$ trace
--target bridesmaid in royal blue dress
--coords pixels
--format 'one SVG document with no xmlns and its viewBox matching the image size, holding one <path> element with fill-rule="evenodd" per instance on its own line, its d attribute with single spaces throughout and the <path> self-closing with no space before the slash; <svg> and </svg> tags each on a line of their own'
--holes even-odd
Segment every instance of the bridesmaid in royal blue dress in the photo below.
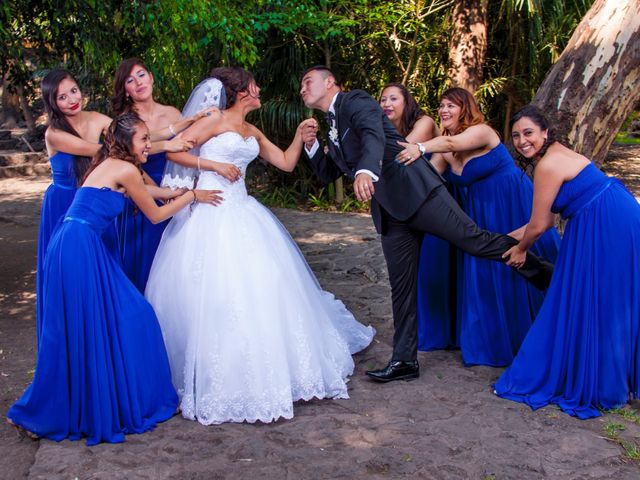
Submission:
<svg viewBox="0 0 640 480">
<path fill-rule="evenodd" d="M 125 434 L 145 432 L 175 414 L 179 400 L 172 385 L 168 361 L 160 329 L 153 309 L 128 279 L 101 237 L 122 209 L 125 192 L 154 223 L 163 221 L 194 201 L 218 204 L 219 198 L 214 191 L 162 189 L 144 186 L 138 164 L 145 162 L 150 146 L 148 129 L 135 114 L 127 114 L 114 120 L 107 133 L 104 144 L 88 171 L 88 176 L 51 240 L 45 259 L 44 296 L 41 339 L 33 382 L 8 412 L 8 421 L 34 436 L 55 440 L 87 438 L 88 446 L 103 442 L 123 442 Z M 171 203 L 158 208 L 153 198 L 174 199 Z"/>
<path fill-rule="evenodd" d="M 560 213 L 567 221 L 555 270 L 543 305 L 517 356 L 494 386 L 498 396 L 528 404 L 535 409 L 554 403 L 568 414 L 584 419 L 601 415 L 599 410 L 620 407 L 639 394 L 640 370 L 640 249 L 640 205 L 620 182 L 604 175 L 585 157 L 571 150 L 554 140 L 546 119 L 536 107 L 527 106 L 512 119 L 512 136 L 515 148 L 526 159 L 537 162 L 534 181 L 534 200 L 530 221 L 516 234 L 521 242 L 505 254 L 509 265 L 519 267 L 527 256 L 525 252 L 554 222 L 554 213 Z"/>
<path fill-rule="evenodd" d="M 421 144 L 427 152 L 442 152 L 433 156 L 434 160 L 442 157 L 449 165 L 449 180 L 459 192 L 465 192 L 460 197 L 463 210 L 482 228 L 501 233 L 512 232 L 526 222 L 531 208 L 533 189 L 531 181 L 516 165 L 496 132 L 484 122 L 484 117 L 471 93 L 461 88 L 451 88 L 443 93 L 439 109 L 444 136 Z M 514 270 L 503 265 L 464 254 L 462 258 L 457 294 L 455 330 L 432 316 L 419 314 L 420 329 L 435 338 L 449 338 L 449 342 L 458 342 L 465 365 L 505 366 L 511 363 L 543 302 L 543 293 L 522 279 Z M 535 253 L 551 261 L 555 261 L 560 238 L 553 228 L 531 248 Z M 434 292 L 425 292 L 429 298 L 434 298 Z"/>
<path fill-rule="evenodd" d="M 452 319 L 455 323 L 455 264 L 453 269 L 451 263 L 457 261 L 456 249 L 447 242 L 432 235 L 425 235 L 422 243 L 418 276 L 418 318 L 430 318 L 431 323 L 439 326 L 435 329 L 424 322 L 418 322 L 418 349 L 424 351 L 450 346 L 450 326 Z M 432 118 L 427 115 L 419 106 L 407 88 L 402 83 L 389 83 L 383 88 L 379 101 L 381 108 L 398 131 L 409 142 L 425 142 L 440 135 L 439 129 Z M 445 161 L 435 158 L 433 164 L 442 174 L 447 166 Z M 454 196 L 457 192 L 451 192 Z"/>
<path fill-rule="evenodd" d="M 164 171 L 166 160 L 166 152 L 182 152 L 191 149 L 194 145 L 175 135 L 192 124 L 200 115 L 185 119 L 180 119 L 180 112 L 174 107 L 160 104 L 153 99 L 154 77 L 139 58 L 130 58 L 123 61 L 116 71 L 114 85 L 114 95 L 110 105 L 115 116 L 128 112 L 136 112 L 152 131 L 152 148 L 148 160 L 142 167 L 146 174 L 145 179 L 146 183 L 159 185 Z M 119 249 L 124 271 L 140 291 L 144 292 L 151 266 L 163 232 L 168 222 L 153 224 L 143 215 L 139 213 L 134 203 L 128 200 L 122 214 L 117 219 Z"/>
<path fill-rule="evenodd" d="M 100 146 L 98 142 L 111 121 L 109 117 L 98 112 L 86 111 L 82 108 L 83 99 L 82 94 L 74 78 L 68 71 L 61 69 L 54 69 L 45 76 L 42 82 L 42 96 L 49 123 L 45 136 L 45 142 L 50 161 L 52 173 L 52 183 L 45 192 L 41 209 L 38 239 L 36 279 L 36 325 L 37 339 L 40 339 L 42 304 L 42 284 L 45 253 L 54 229 L 71 204 L 76 192 L 78 179 L 82 178 L 89 164 L 90 158 L 96 154 Z"/>
</svg>

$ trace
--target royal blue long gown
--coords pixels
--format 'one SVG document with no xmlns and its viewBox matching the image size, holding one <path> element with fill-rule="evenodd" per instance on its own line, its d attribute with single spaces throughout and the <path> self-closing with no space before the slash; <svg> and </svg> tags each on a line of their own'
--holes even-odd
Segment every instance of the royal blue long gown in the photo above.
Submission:
<svg viewBox="0 0 640 480">
<path fill-rule="evenodd" d="M 88 446 L 103 442 L 123 442 L 125 434 L 146 432 L 174 414 L 178 405 L 177 395 L 172 385 L 167 355 L 158 323 L 152 307 L 128 279 L 101 235 L 112 226 L 115 217 L 123 210 L 124 198 L 120 192 L 83 186 L 78 191 L 64 219 L 50 241 L 44 264 L 43 295 L 40 342 L 34 379 L 22 396 L 9 410 L 8 417 L 16 424 L 40 436 L 55 440 L 87 438 Z"/>
<path fill-rule="evenodd" d="M 544 294 L 518 275 L 516 271 L 503 264 L 462 254 L 461 269 L 455 273 L 458 277 L 456 311 L 457 335 L 464 365 L 504 366 L 511 363 L 542 304 Z M 449 173 L 449 178 L 459 192 L 464 190 L 464 195 L 460 196 L 463 209 L 481 228 L 500 233 L 508 233 L 527 223 L 531 212 L 533 193 L 533 184 L 524 172 L 516 167 L 504 144 L 499 144 L 494 149 L 467 162 L 461 174 Z M 552 262 L 556 260 L 560 239 L 554 228 L 543 235 L 531 250 L 535 253 Z M 437 337 L 443 328 L 442 322 L 435 324 L 433 318 L 419 315 L 419 322 L 427 325 L 427 330 Z"/>
<path fill-rule="evenodd" d="M 74 169 L 75 156 L 64 152 L 57 152 L 49 158 L 52 174 L 52 183 L 45 192 L 41 209 L 37 249 L 36 292 L 36 337 L 39 343 L 41 328 L 42 302 L 42 289 L 44 258 L 52 234 L 59 221 L 66 213 L 74 198 L 77 188 L 76 176 Z"/>
<path fill-rule="evenodd" d="M 124 271 L 140 292 L 144 292 L 155 254 L 168 221 L 153 224 L 139 211 L 131 200 L 127 200 L 123 211 L 116 221 L 120 255 Z M 149 156 L 147 160 L 142 166 L 143 170 L 159 185 L 161 181 L 166 162 L 166 152 L 161 152 Z"/>
<path fill-rule="evenodd" d="M 554 273 L 544 303 L 516 358 L 495 384 L 496 393 L 502 397 L 524 403 L 535 409 L 554 403 L 568 414 L 584 419 L 600 415 L 600 409 L 610 409 L 624 405 L 632 396 L 637 398 L 640 379 L 640 248 L 640 205 L 619 181 L 605 176 L 590 163 L 573 179 L 562 184 L 551 210 L 568 219 Z"/>
</svg>

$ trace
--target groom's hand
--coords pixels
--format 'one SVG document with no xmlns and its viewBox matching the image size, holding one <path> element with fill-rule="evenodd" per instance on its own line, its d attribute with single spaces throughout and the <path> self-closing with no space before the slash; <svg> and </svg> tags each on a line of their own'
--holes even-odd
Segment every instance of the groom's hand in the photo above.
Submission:
<svg viewBox="0 0 640 480">
<path fill-rule="evenodd" d="M 315 143 L 317 139 L 318 124 L 315 119 L 311 118 L 304 121 L 298 127 L 301 133 L 301 138 L 307 149 L 311 149 Z"/>
<path fill-rule="evenodd" d="M 359 201 L 370 201 L 375 191 L 374 185 L 372 177 L 369 174 L 365 173 L 361 173 L 356 176 L 354 183 L 354 190 L 356 197 Z"/>
</svg>

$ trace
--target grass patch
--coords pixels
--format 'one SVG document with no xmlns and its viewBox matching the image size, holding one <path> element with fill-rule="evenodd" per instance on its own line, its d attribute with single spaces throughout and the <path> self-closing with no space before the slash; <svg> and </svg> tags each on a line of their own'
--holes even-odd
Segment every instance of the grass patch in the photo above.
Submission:
<svg viewBox="0 0 640 480">
<path fill-rule="evenodd" d="M 624 425 L 610 421 L 605 424 L 603 428 L 608 438 L 613 439 L 617 439 L 620 433 L 626 429 Z"/>
<path fill-rule="evenodd" d="M 617 143 L 627 145 L 640 145 L 640 138 L 635 137 L 631 137 L 627 132 L 621 132 L 616 135 L 614 142 Z"/>
<path fill-rule="evenodd" d="M 640 449 L 635 442 L 626 442 L 622 441 L 621 444 L 625 452 L 625 457 L 632 460 L 636 460 L 636 461 L 640 460 Z"/>
<path fill-rule="evenodd" d="M 603 427 L 603 429 L 608 439 L 618 444 L 623 450 L 623 456 L 629 460 L 640 461 L 640 446 L 633 440 L 625 440 L 620 438 L 620 433 L 626 430 L 625 425 L 616 421 L 620 418 L 626 421 L 640 425 L 640 411 L 629 407 L 608 410 L 604 410 L 603 413 L 619 417 L 608 420 Z"/>
<path fill-rule="evenodd" d="M 634 409 L 628 408 L 616 408 L 618 409 L 606 410 L 604 412 L 609 414 L 618 415 L 627 420 L 640 425 L 640 411 Z"/>
</svg>

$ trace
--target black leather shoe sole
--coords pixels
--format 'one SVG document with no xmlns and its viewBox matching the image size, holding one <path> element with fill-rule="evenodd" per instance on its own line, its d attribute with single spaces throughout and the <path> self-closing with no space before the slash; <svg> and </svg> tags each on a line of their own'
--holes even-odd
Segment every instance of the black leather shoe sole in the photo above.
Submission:
<svg viewBox="0 0 640 480">
<path fill-rule="evenodd" d="M 385 383 L 397 380 L 401 380 L 410 381 L 419 378 L 419 372 L 412 372 L 404 374 L 391 376 L 377 376 L 370 373 L 366 371 L 366 375 L 373 380 L 378 382 Z"/>
</svg>

